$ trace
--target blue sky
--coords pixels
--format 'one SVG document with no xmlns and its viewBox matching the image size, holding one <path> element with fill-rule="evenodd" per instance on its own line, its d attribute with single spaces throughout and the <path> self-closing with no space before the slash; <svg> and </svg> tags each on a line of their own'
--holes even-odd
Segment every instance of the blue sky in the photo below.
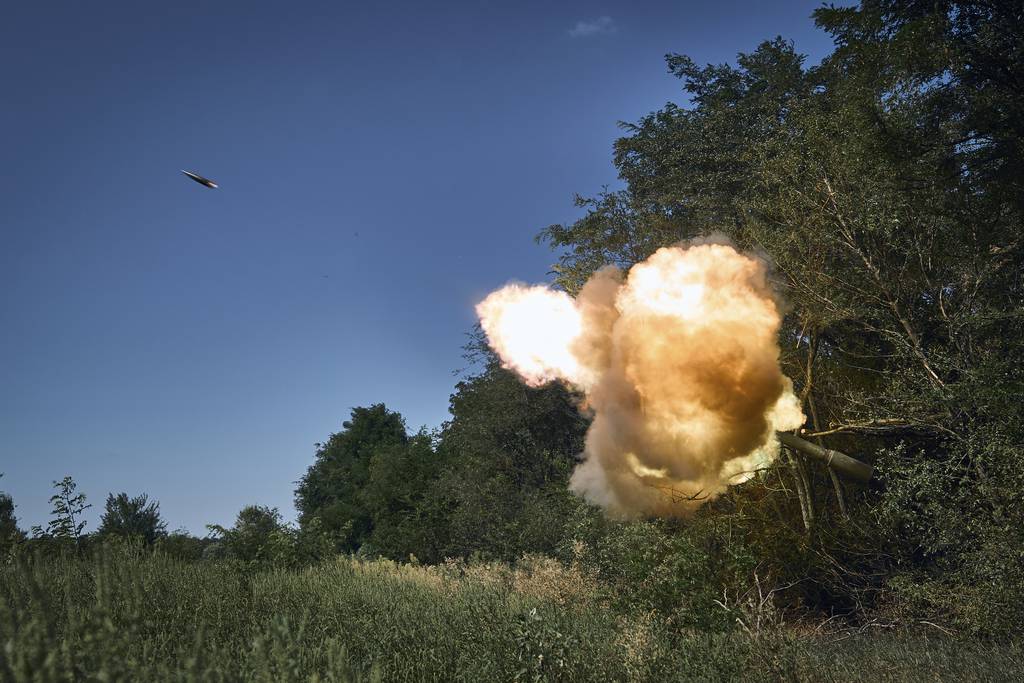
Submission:
<svg viewBox="0 0 1024 683">
<path fill-rule="evenodd" d="M 159 501 L 168 525 L 202 533 L 206 523 L 228 524 L 245 503 L 273 505 L 291 519 L 293 483 L 313 460 L 314 443 L 337 431 L 353 406 L 384 402 L 404 415 L 411 429 L 444 421 L 474 303 L 507 280 L 544 281 L 555 255 L 532 240 L 539 228 L 576 217 L 571 195 L 617 185 L 610 149 L 620 120 L 632 120 L 680 97 L 679 83 L 665 72 L 663 54 L 680 51 L 703 63 L 727 61 L 780 33 L 816 62 L 832 45 L 808 18 L 819 2 L 774 2 L 146 3 L 111 1 L 99 3 L 11 3 L 0 26 L 0 131 L 0 489 L 13 494 L 22 528 L 46 522 L 52 480 L 71 474 L 93 504 L 88 529 L 94 529 L 107 492 L 147 493 Z M 182 176 L 178 169 L 193 169 L 221 184 L 210 191 Z"/>
</svg>

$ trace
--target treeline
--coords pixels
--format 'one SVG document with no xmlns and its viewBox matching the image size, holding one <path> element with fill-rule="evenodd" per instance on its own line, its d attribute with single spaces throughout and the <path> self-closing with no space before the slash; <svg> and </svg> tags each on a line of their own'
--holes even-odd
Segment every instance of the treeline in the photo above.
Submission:
<svg viewBox="0 0 1024 683">
<path fill-rule="evenodd" d="M 2 537 L 9 548 L 18 541 L 27 549 L 83 549 L 111 538 L 133 539 L 184 559 L 231 559 L 257 566 L 300 566 L 339 553 L 436 563 L 454 557 L 512 560 L 526 553 L 555 554 L 566 537 L 563 528 L 569 513 L 582 508 L 565 486 L 582 446 L 587 422 L 577 408 L 576 398 L 561 386 L 528 389 L 488 355 L 483 372 L 458 384 L 451 401 L 452 420 L 434 434 L 424 431 L 410 435 L 402 417 L 381 404 L 354 409 L 340 431 L 316 447 L 315 462 L 297 484 L 296 499 L 298 525 L 285 525 L 277 509 L 251 504 L 240 511 L 233 527 L 209 526 L 209 536 L 201 539 L 179 532 L 169 534 L 157 504 L 144 495 L 109 494 L 97 531 L 85 534 L 83 513 L 90 505 L 70 478 L 55 483 L 50 524 L 27 535 L 17 530 L 9 497 L 7 507 L 0 506 L 0 528 L 12 530 Z"/>
<path fill-rule="evenodd" d="M 971 633 L 1018 634 L 1024 619 L 1024 297 L 1021 218 L 1024 198 L 1024 10 L 1019 3 L 889 1 L 817 10 L 816 23 L 836 39 L 834 52 L 813 67 L 782 37 L 762 44 L 730 65 L 701 66 L 682 55 L 668 55 L 668 69 L 680 79 L 688 105 L 669 105 L 627 126 L 613 153 L 625 188 L 578 200 L 586 215 L 572 224 L 548 226 L 538 237 L 560 252 L 555 281 L 571 293 L 605 263 L 627 268 L 664 246 L 716 232 L 769 259 L 789 307 L 782 334 L 783 364 L 808 414 L 808 436 L 873 463 L 877 479 L 868 487 L 853 486 L 797 453 L 787 453 L 773 468 L 703 507 L 691 520 L 612 522 L 568 493 L 566 485 L 588 425 L 575 397 L 562 387 L 525 388 L 475 341 L 480 371 L 458 384 L 451 400 L 451 420 L 435 433 L 408 434 L 400 416 L 381 405 L 360 408 L 322 445 L 296 491 L 297 526 L 283 525 L 274 509 L 246 508 L 231 529 L 216 529 L 194 554 L 224 561 L 299 566 L 337 552 L 434 564 L 451 557 L 514 560 L 530 552 L 584 565 L 631 606 L 660 611 L 675 623 L 727 627 L 738 605 L 765 600 L 791 616 L 842 617 L 854 622 L 933 623 Z M 0 531 L 13 527 L 6 519 L 0 499 Z M 74 523 L 48 532 L 66 538 Z M 156 547 L 172 539 L 160 532 Z"/>
</svg>

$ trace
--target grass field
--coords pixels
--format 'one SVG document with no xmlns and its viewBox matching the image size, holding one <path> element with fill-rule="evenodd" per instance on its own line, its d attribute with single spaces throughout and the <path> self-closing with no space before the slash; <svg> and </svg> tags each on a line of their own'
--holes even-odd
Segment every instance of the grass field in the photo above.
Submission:
<svg viewBox="0 0 1024 683">
<path fill-rule="evenodd" d="M 452 681 L 610 681 L 799 680 L 803 681 L 1024 680 L 1020 646 L 959 641 L 934 629 L 922 633 L 871 629 L 824 633 L 773 628 L 753 633 L 739 627 L 724 634 L 674 629 L 655 612 L 625 613 L 614 609 L 599 585 L 577 569 L 534 557 L 516 566 L 450 564 L 429 568 L 343 558 L 297 572 L 249 572 L 232 564 L 185 563 L 158 555 L 117 549 L 92 560 L 69 557 L 9 564 L 0 570 L 0 678 L 5 681 L 234 681 Z"/>
</svg>

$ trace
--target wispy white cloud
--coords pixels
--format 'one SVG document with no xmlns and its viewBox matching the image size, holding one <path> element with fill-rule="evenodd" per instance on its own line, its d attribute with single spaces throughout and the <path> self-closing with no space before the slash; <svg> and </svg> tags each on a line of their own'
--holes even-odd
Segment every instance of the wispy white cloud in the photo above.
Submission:
<svg viewBox="0 0 1024 683">
<path fill-rule="evenodd" d="M 601 16 L 594 19 L 578 21 L 568 32 L 569 36 L 575 38 L 586 37 L 605 34 L 612 34 L 617 32 L 618 28 L 613 19 L 609 16 Z"/>
</svg>

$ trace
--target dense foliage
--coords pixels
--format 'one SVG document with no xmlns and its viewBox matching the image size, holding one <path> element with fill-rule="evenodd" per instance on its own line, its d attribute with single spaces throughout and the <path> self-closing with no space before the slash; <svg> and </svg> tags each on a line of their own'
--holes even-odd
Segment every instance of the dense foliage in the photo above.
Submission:
<svg viewBox="0 0 1024 683">
<path fill-rule="evenodd" d="M 736 65 L 699 66 L 683 55 L 669 55 L 668 69 L 682 80 L 691 106 L 668 106 L 631 125 L 614 150 L 625 189 L 579 202 L 589 210 L 576 224 L 549 226 L 540 237 L 563 251 L 557 281 L 571 292 L 607 261 L 627 267 L 668 243 L 716 233 L 769 258 L 790 306 L 783 335 L 785 368 L 797 384 L 813 434 L 879 465 L 880 484 L 869 492 L 851 492 L 794 453 L 783 479 L 795 490 L 809 551 L 829 558 L 829 577 L 819 577 L 818 607 L 868 609 L 887 601 L 934 610 L 973 630 L 1019 629 L 1024 581 L 1022 421 L 1022 262 L 1021 122 L 1024 24 L 1020 4 L 976 2 L 864 2 L 860 7 L 818 9 L 817 23 L 835 37 L 836 51 L 811 69 L 790 43 L 778 38 L 740 56 Z M 764 528 L 752 539 L 783 571 L 783 548 L 772 551 Z M 761 496 L 753 491 L 736 491 L 736 499 Z"/>
<path fill-rule="evenodd" d="M 10 548 L 23 539 L 23 535 L 17 525 L 17 519 L 14 513 L 15 506 L 12 498 L 6 494 L 0 493 L 0 557 L 6 554 Z"/>
<path fill-rule="evenodd" d="M 343 424 L 344 431 L 332 435 L 325 444 L 318 444 L 315 462 L 300 482 L 296 494 L 296 507 L 300 515 L 300 523 L 307 526 L 315 519 L 336 541 L 338 550 L 356 550 L 367 540 L 372 529 L 372 521 L 361 499 L 361 492 L 370 478 L 370 462 L 377 449 L 393 446 L 404 446 L 408 441 L 405 424 L 400 415 L 387 410 L 384 405 L 379 404 L 366 408 L 356 408 L 352 413 L 352 419 Z"/>
<path fill-rule="evenodd" d="M 166 535 L 166 524 L 160 516 L 158 503 L 149 501 L 146 494 L 132 497 L 123 492 L 117 495 L 109 493 L 98 531 L 102 535 L 115 535 L 123 537 L 139 537 L 146 545 L 151 545 Z"/>
</svg>

